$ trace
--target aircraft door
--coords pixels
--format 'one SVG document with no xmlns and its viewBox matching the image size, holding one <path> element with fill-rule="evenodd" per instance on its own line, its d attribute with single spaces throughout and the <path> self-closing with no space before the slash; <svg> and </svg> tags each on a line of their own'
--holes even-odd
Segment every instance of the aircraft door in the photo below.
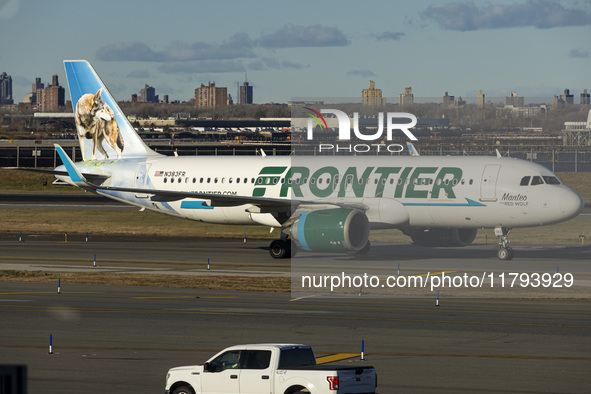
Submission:
<svg viewBox="0 0 591 394">
<path fill-rule="evenodd" d="M 345 188 L 345 192 L 348 193 L 352 192 L 353 190 L 353 176 L 352 174 L 348 174 L 345 180 L 346 183 Z"/>
<path fill-rule="evenodd" d="M 493 164 L 491 165 L 486 165 L 484 169 L 482 178 L 481 187 L 481 201 L 496 201 L 496 185 L 501 165 L 497 164 Z"/>
<path fill-rule="evenodd" d="M 134 188 L 145 188 L 148 175 L 148 171 L 151 165 L 147 163 L 140 163 L 136 170 L 134 181 Z M 137 193 L 134 195 L 138 198 L 147 198 L 148 194 Z"/>
</svg>

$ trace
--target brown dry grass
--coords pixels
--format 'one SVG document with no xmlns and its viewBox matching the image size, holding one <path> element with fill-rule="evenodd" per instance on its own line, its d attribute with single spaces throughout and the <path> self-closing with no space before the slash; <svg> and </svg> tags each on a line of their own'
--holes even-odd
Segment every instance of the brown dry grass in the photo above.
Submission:
<svg viewBox="0 0 591 394">
<path fill-rule="evenodd" d="M 574 190 L 586 201 L 591 202 L 591 173 L 556 173 L 561 182 L 568 186 Z"/>
<path fill-rule="evenodd" d="M 152 236 L 242 238 L 245 233 L 251 239 L 264 238 L 275 239 L 278 235 L 278 231 L 270 233 L 268 227 L 256 226 L 218 225 L 186 220 L 153 212 L 96 210 L 83 210 L 17 209 L 0 209 L 0 231 L 5 232 L 40 233 L 97 234 L 141 235 Z"/>
<path fill-rule="evenodd" d="M 0 169 L 0 193 L 34 193 L 38 192 L 62 194 L 63 193 L 72 193 L 77 194 L 84 193 L 84 191 L 76 187 L 64 186 L 56 186 L 51 184 L 56 178 L 52 175 L 25 171 Z M 43 186 L 44 182 L 46 182 L 47 186 Z"/>
<path fill-rule="evenodd" d="M 0 271 L 0 281 L 48 283 L 57 283 L 59 279 L 64 283 L 103 285 L 142 286 L 177 288 L 194 288 L 220 290 L 258 291 L 275 292 L 290 292 L 290 277 L 260 277 L 222 276 L 194 276 L 172 275 L 144 274 L 98 273 L 39 272 L 19 271 Z"/>
</svg>

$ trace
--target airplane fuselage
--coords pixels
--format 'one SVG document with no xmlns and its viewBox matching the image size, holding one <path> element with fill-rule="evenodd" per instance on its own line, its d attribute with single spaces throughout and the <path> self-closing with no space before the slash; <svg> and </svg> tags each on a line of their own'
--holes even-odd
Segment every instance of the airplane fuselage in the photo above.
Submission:
<svg viewBox="0 0 591 394">
<path fill-rule="evenodd" d="M 366 214 L 372 228 L 433 227 L 478 228 L 539 226 L 563 221 L 578 215 L 582 202 L 579 196 L 569 188 L 559 183 L 554 174 L 542 166 L 518 159 L 489 157 L 417 157 L 395 156 L 369 157 L 313 157 L 298 156 L 276 157 L 171 157 L 159 156 L 142 159 L 126 159 L 100 162 L 88 161 L 76 164 L 82 172 L 108 171 L 112 177 L 106 182 L 111 186 L 122 186 L 150 189 L 205 193 L 209 194 L 306 201 L 316 203 L 359 206 Z M 101 190 L 100 194 L 155 211 L 189 219 L 214 223 L 251 224 L 275 224 L 259 215 L 253 204 L 234 204 L 214 205 L 210 200 L 185 198 L 164 200 L 148 194 Z"/>
<path fill-rule="evenodd" d="M 64 64 L 71 97 L 76 109 L 76 124 L 80 136 L 94 139 L 92 144 L 79 143 L 84 162 L 74 163 L 57 143 L 56 149 L 64 165 L 51 172 L 64 182 L 143 208 L 187 219 L 224 224 L 256 224 L 281 228 L 280 238 L 271 242 L 268 253 L 275 258 L 290 257 L 300 249 L 318 252 L 368 253 L 370 249 L 369 232 L 372 228 L 399 228 L 417 244 L 428 246 L 465 246 L 472 242 L 479 228 L 493 228 L 499 240 L 498 258 L 509 260 L 514 256 L 507 237 L 512 228 L 544 225 L 565 221 L 575 216 L 582 210 L 583 202 L 576 193 L 564 185 L 546 168 L 526 161 L 499 157 L 420 157 L 413 147 L 414 156 L 341 156 L 177 157 L 162 156 L 151 150 L 141 139 L 89 63 L 82 60 L 65 60 Z M 339 137 L 346 140 L 350 137 L 345 113 L 341 113 L 345 119 L 339 121 Z M 98 111 L 109 113 L 109 120 L 93 116 Z"/>
</svg>

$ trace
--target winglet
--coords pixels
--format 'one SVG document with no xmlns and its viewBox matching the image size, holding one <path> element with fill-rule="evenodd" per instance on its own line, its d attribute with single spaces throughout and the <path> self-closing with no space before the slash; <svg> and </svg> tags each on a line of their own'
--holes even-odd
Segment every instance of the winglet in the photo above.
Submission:
<svg viewBox="0 0 591 394">
<path fill-rule="evenodd" d="M 88 181 L 85 178 L 59 144 L 54 144 L 56 150 L 60 157 L 67 171 L 70 178 L 75 184 L 79 186 L 84 185 L 89 185 Z"/>
</svg>

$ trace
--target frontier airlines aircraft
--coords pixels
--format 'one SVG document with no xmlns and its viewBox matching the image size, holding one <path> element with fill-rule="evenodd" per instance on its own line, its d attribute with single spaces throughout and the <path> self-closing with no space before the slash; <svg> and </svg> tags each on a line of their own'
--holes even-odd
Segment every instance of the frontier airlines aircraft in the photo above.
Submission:
<svg viewBox="0 0 591 394">
<path fill-rule="evenodd" d="M 64 61 L 84 161 L 74 163 L 60 146 L 55 145 L 63 164 L 51 172 L 62 182 L 138 207 L 182 218 L 210 223 L 263 225 L 281 229 L 280 238 L 271 242 L 270 253 L 273 258 L 291 257 L 298 250 L 322 252 L 367 253 L 370 247 L 368 237 L 371 229 L 399 228 L 420 246 L 461 246 L 471 244 L 479 228 L 493 228 L 499 240 L 498 257 L 506 261 L 514 257 L 507 236 L 512 228 L 547 225 L 566 221 L 578 215 L 583 210 L 583 201 L 577 193 L 561 183 L 553 173 L 544 167 L 530 162 L 511 158 L 497 157 L 359 156 L 354 157 L 326 156 L 181 157 L 163 156 L 150 149 L 136 133 L 88 61 Z"/>
</svg>

